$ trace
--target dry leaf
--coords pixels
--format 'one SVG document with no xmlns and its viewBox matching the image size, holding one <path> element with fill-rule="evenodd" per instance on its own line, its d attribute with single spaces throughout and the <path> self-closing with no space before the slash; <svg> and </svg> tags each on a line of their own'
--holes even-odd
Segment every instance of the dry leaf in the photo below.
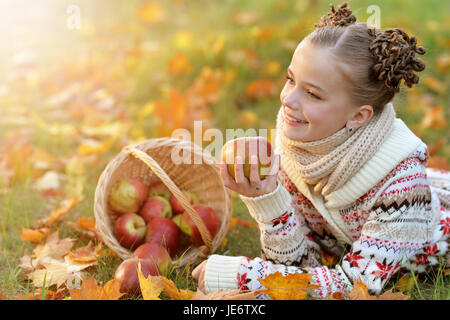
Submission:
<svg viewBox="0 0 450 320">
<path fill-rule="evenodd" d="M 161 277 L 162 283 L 163 281 L 164 292 L 170 299 L 175 300 L 191 300 L 195 292 L 194 292 L 190 290 L 183 289 L 179 289 L 175 286 L 174 282 L 170 280 L 165 277 Z"/>
<path fill-rule="evenodd" d="M 284 277 L 281 272 L 278 272 L 267 275 L 264 279 L 258 278 L 261 284 L 268 289 L 258 290 L 257 294 L 258 293 L 264 293 L 269 295 L 272 299 L 277 300 L 304 300 L 307 296 L 308 290 L 313 289 L 319 288 L 320 286 L 308 283 L 312 280 L 312 275 L 307 273 L 296 273 L 288 274 Z"/>
<path fill-rule="evenodd" d="M 20 294 L 15 296 L 13 300 L 60 300 L 64 299 L 65 295 L 65 288 L 58 289 L 57 291 L 47 290 L 44 297 L 42 295 L 42 288 L 37 288 L 35 291 L 27 294 L 20 295 Z"/>
<path fill-rule="evenodd" d="M 416 280 L 417 282 L 418 275 L 416 275 L 415 279 L 414 277 L 408 275 L 402 276 L 393 288 L 401 292 L 408 291 L 409 291 L 414 287 Z"/>
<path fill-rule="evenodd" d="M 96 281 L 94 277 L 83 280 L 81 287 L 78 289 L 69 289 L 69 293 L 72 300 L 117 300 L 125 294 L 120 292 L 120 283 L 114 279 L 110 280 L 103 286 L 98 286 Z"/>
<path fill-rule="evenodd" d="M 142 273 L 140 262 L 138 264 L 138 275 L 141 292 L 142 296 L 144 300 L 161 300 L 159 297 L 164 288 L 163 282 L 159 276 L 153 276 L 149 275 L 146 279 Z"/>
<path fill-rule="evenodd" d="M 257 292 L 253 291 L 242 291 L 239 289 L 232 290 L 219 290 L 211 292 L 206 294 L 198 289 L 195 293 L 190 300 L 255 300 Z"/>
<path fill-rule="evenodd" d="M 50 225 L 52 224 L 59 219 L 67 214 L 76 204 L 82 200 L 81 198 L 77 198 L 73 199 L 67 199 L 62 201 L 60 207 L 51 211 L 50 215 L 46 218 L 39 220 L 38 223 L 39 226 L 46 225 Z"/>
<path fill-rule="evenodd" d="M 71 251 L 68 252 L 67 256 L 70 261 L 77 263 L 86 263 L 95 262 L 96 260 L 99 256 L 99 252 L 101 251 L 102 247 L 102 243 L 98 243 L 100 244 L 96 247 L 93 247 L 92 241 L 90 241 L 86 246 L 78 248 L 78 249 Z"/>
<path fill-rule="evenodd" d="M 37 242 L 35 243 L 39 242 L 43 239 L 48 236 L 48 235 L 51 229 L 43 227 L 45 228 L 34 229 L 30 229 L 22 227 L 22 231 L 21 238 L 22 241 Z"/>
<path fill-rule="evenodd" d="M 361 279 L 357 280 L 359 281 L 355 281 L 353 287 L 351 291 L 348 295 L 351 300 L 408 300 L 410 297 L 400 292 L 392 293 L 392 289 L 378 296 L 372 295 L 369 294 L 367 286 L 363 283 Z"/>
</svg>

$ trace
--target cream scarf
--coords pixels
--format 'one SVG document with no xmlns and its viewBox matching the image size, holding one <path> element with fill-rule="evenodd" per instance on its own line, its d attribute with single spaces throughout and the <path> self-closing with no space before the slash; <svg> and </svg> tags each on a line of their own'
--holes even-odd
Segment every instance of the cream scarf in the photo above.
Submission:
<svg viewBox="0 0 450 320">
<path fill-rule="evenodd" d="M 302 180 L 313 187 L 314 192 L 321 194 L 325 197 L 327 195 L 343 186 L 346 182 L 356 174 L 359 170 L 378 150 L 382 144 L 392 131 L 395 118 L 395 111 L 391 102 L 384 106 L 382 112 L 375 114 L 366 124 L 349 135 L 345 127 L 325 138 L 310 142 L 303 142 L 289 139 L 282 133 L 285 125 L 283 117 L 283 107 L 279 110 L 276 123 L 276 144 L 281 156 L 281 167 L 287 168 L 292 167 L 298 173 Z"/>
</svg>

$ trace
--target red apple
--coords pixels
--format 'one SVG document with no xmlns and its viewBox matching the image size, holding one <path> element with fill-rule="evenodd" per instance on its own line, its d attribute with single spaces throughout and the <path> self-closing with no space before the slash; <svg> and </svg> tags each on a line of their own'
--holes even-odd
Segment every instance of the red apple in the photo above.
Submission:
<svg viewBox="0 0 450 320">
<path fill-rule="evenodd" d="M 165 218 L 172 218 L 172 209 L 168 200 L 163 197 L 159 196 L 155 196 L 147 199 L 142 207 L 139 212 L 139 215 L 144 219 L 146 223 L 149 223 L 151 219 L 160 217 Z"/>
<path fill-rule="evenodd" d="M 146 225 L 144 219 L 138 215 L 133 213 L 125 213 L 120 216 L 116 221 L 114 227 L 114 233 L 117 239 L 122 246 L 126 248 L 131 249 L 136 247 L 143 243 L 145 239 L 146 229 Z"/>
<path fill-rule="evenodd" d="M 187 211 L 181 214 L 176 216 L 172 219 L 178 226 L 182 232 L 191 237 L 192 242 L 195 246 L 199 246 L 204 244 L 203 240 L 199 231 L 193 220 L 190 217 Z M 216 235 L 220 225 L 220 220 L 217 214 L 214 209 L 208 206 L 202 205 L 195 205 L 194 208 L 204 223 L 206 227 L 209 231 L 212 238 Z"/>
<path fill-rule="evenodd" d="M 108 198 L 108 202 L 112 210 L 118 213 L 136 213 L 139 209 L 144 201 L 147 197 L 147 188 L 143 182 L 136 178 L 123 178 L 116 182 L 112 188 Z"/>
<path fill-rule="evenodd" d="M 172 194 L 170 198 L 170 202 L 173 212 L 173 214 L 176 214 L 183 213 L 185 210 L 180 201 Z M 191 205 L 199 204 L 199 200 L 197 195 L 195 193 L 188 191 L 183 191 L 183 192 L 187 197 L 188 198 Z"/>
<path fill-rule="evenodd" d="M 165 247 L 161 244 L 155 243 L 145 243 L 140 246 L 134 251 L 133 256 L 138 258 L 152 261 L 156 263 L 159 269 L 162 274 L 168 274 L 169 271 L 172 265 L 172 261 L 169 253 Z"/>
<path fill-rule="evenodd" d="M 153 182 L 149 187 L 149 189 L 147 197 L 150 198 L 156 196 L 160 196 L 166 199 L 167 200 L 169 200 L 171 195 L 171 192 L 165 184 L 161 181 L 155 181 L 157 182 Z"/>
<path fill-rule="evenodd" d="M 250 178 L 250 159 L 251 155 L 256 155 L 258 158 L 258 170 L 261 181 L 269 174 L 270 168 L 274 160 L 274 156 L 270 142 L 266 138 L 260 137 L 242 137 L 228 141 L 222 148 L 221 153 L 221 160 L 227 164 L 228 173 L 229 173 L 231 177 L 235 178 L 235 157 L 239 155 L 243 160 L 244 177 Z"/>
<path fill-rule="evenodd" d="M 150 260 L 141 259 L 134 257 L 123 261 L 116 270 L 114 278 L 120 283 L 120 292 L 125 293 L 132 294 L 136 294 L 140 292 L 140 287 L 138 275 L 138 262 L 140 262 L 141 267 L 141 271 L 144 277 L 153 276 L 157 276 L 162 275 L 156 263 Z"/>
<path fill-rule="evenodd" d="M 179 248 L 180 234 L 180 230 L 176 224 L 170 219 L 166 218 L 153 218 L 147 225 L 146 242 L 151 243 L 160 244 L 167 248 L 169 254 L 173 257 L 177 252 Z"/>
</svg>

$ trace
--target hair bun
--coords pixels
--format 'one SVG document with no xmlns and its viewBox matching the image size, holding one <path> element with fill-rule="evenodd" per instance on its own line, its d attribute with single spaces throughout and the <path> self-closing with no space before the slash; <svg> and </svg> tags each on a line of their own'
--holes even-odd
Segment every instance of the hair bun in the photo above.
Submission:
<svg viewBox="0 0 450 320">
<path fill-rule="evenodd" d="M 320 28 L 327 26 L 345 26 L 356 22 L 356 17 L 352 13 L 349 7 L 347 1 L 339 5 L 337 12 L 335 9 L 333 4 L 330 4 L 331 11 L 326 16 L 322 16 L 320 22 L 315 25 L 315 29 Z"/>
<path fill-rule="evenodd" d="M 377 31 L 373 28 L 367 30 L 369 34 L 375 37 L 369 48 L 377 60 L 372 69 L 377 79 L 384 82 L 387 87 L 398 93 L 402 78 L 408 87 L 418 83 L 419 78 L 413 71 L 419 72 L 425 70 L 425 64 L 423 60 L 416 57 L 416 53 L 421 55 L 425 54 L 425 50 L 422 46 L 416 47 L 417 42 L 415 37 L 410 37 L 402 30 L 398 28 L 387 29 L 384 31 Z"/>
</svg>

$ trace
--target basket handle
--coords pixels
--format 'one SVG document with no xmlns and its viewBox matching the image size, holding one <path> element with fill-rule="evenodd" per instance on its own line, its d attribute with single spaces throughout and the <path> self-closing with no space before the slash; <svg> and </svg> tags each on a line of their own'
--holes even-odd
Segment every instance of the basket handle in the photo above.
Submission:
<svg viewBox="0 0 450 320">
<path fill-rule="evenodd" d="M 212 244 L 211 235 L 209 231 L 196 211 L 194 210 L 189 201 L 186 197 L 167 174 L 152 157 L 145 152 L 130 146 L 128 146 L 122 149 L 125 152 L 132 155 L 138 159 L 144 162 L 160 179 L 173 193 L 175 197 L 179 200 L 197 227 L 203 240 L 207 247 L 208 251 L 209 252 L 205 252 L 200 248 L 201 253 L 206 255 L 210 252 L 212 252 Z"/>
</svg>

